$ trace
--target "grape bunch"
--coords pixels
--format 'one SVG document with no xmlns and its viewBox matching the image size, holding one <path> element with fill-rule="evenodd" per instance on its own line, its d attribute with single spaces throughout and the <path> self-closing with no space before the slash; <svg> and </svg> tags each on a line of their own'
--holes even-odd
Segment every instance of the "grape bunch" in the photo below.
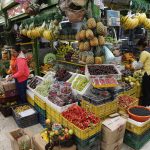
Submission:
<svg viewBox="0 0 150 150">
<path fill-rule="evenodd" d="M 57 71 L 55 75 L 55 78 L 59 81 L 64 81 L 65 82 L 66 81 L 72 76 L 66 69 L 62 68 L 58 70 Z"/>
</svg>

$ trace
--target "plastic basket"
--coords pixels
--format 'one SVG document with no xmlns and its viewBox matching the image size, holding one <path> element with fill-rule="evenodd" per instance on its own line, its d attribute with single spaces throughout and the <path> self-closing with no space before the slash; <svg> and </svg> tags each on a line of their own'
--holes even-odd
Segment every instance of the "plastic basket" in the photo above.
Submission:
<svg viewBox="0 0 150 150">
<path fill-rule="evenodd" d="M 125 91 L 121 94 L 124 94 L 130 96 L 134 95 L 135 94 L 136 96 L 137 90 L 137 86 L 134 86 L 133 88 L 127 91 Z"/>
<path fill-rule="evenodd" d="M 19 97 L 18 96 L 15 96 L 11 97 L 4 97 L 2 98 L 1 96 L 0 100 L 0 104 L 3 104 L 9 102 L 18 101 L 19 99 Z"/>
<path fill-rule="evenodd" d="M 19 106 L 22 106 L 25 104 L 21 105 L 20 105 L 12 107 L 12 109 L 13 117 L 17 124 L 20 128 L 25 128 L 33 125 L 38 124 L 38 114 L 34 109 L 35 113 L 34 114 L 24 117 L 22 117 L 18 116 L 15 112 L 15 108 Z M 31 105 L 30 107 L 33 109 L 33 108 Z M 27 104 L 24 105 L 28 105 L 29 104 Z"/>
<path fill-rule="evenodd" d="M 34 105 L 34 98 L 33 100 L 31 96 L 27 94 L 27 99 L 28 103 L 32 105 L 33 107 Z"/>
<path fill-rule="evenodd" d="M 38 113 L 42 114 L 40 115 L 46 116 L 46 111 L 41 108 L 36 104 L 35 103 L 34 107 Z"/>
<path fill-rule="evenodd" d="M 12 115 L 12 111 L 11 107 L 6 107 L 8 108 L 1 108 L 1 113 L 2 113 L 4 117 L 8 117 Z"/>
<path fill-rule="evenodd" d="M 138 106 L 139 102 L 139 99 L 133 96 L 130 96 L 131 97 L 135 100 L 130 104 L 129 105 L 129 106 L 125 108 L 120 106 L 118 103 L 118 106 L 119 111 L 121 111 L 126 113 L 128 108 L 132 106 Z M 121 94 L 117 97 L 121 96 L 125 95 L 129 96 L 130 95 L 125 94 Z M 117 98 L 117 99 L 118 99 L 119 98 Z M 119 103 L 119 100 L 118 101 Z"/>
<path fill-rule="evenodd" d="M 101 131 L 101 123 L 99 123 L 95 125 L 92 127 L 90 127 L 84 130 L 82 130 L 70 122 L 65 118 L 62 116 L 62 122 L 63 126 L 67 127 L 71 129 L 73 129 L 75 136 L 76 136 L 81 139 L 83 140 L 87 139 L 92 136 Z"/>
<path fill-rule="evenodd" d="M 38 114 L 38 120 L 41 125 L 45 128 L 46 126 L 45 119 L 46 121 L 46 115 L 47 114 L 43 115 L 39 113 Z"/>
<path fill-rule="evenodd" d="M 142 121 L 142 123 L 140 122 L 135 121 L 131 119 L 128 119 L 126 126 L 126 129 L 131 132 L 136 134 L 139 135 L 143 134 L 145 132 L 150 129 L 150 120 L 147 121 L 143 123 Z"/>
<path fill-rule="evenodd" d="M 53 108 L 49 105 L 47 105 L 46 108 L 46 114 L 47 118 L 48 118 L 54 121 L 55 122 L 62 123 L 62 115 L 59 113 L 61 112 L 59 112 L 55 109 Z"/>
<path fill-rule="evenodd" d="M 89 138 L 85 140 L 82 140 L 77 137 L 75 137 L 75 141 L 76 145 L 80 145 L 82 147 L 90 147 L 90 144 L 93 143 L 95 143 L 98 139 L 100 142 L 100 133 L 98 133 Z"/>
<path fill-rule="evenodd" d="M 137 135 L 132 133 L 128 131 L 126 131 L 124 138 L 124 143 L 126 144 L 132 148 L 136 150 L 140 150 L 150 139 L 150 130 L 148 130 L 148 131 L 141 135 Z"/>
<path fill-rule="evenodd" d="M 46 105 L 45 98 L 42 98 L 40 95 L 36 93 L 34 96 L 34 100 L 35 104 L 39 105 L 38 106 L 44 110 L 46 110 Z"/>
<path fill-rule="evenodd" d="M 85 70 L 85 75 L 90 79 L 96 78 L 100 78 L 107 77 L 105 78 L 109 77 L 107 78 L 113 77 L 117 79 L 118 80 L 120 80 L 122 76 L 122 75 L 118 68 L 116 68 L 116 66 L 112 64 L 107 65 L 109 64 L 105 64 L 99 65 L 100 64 L 96 64 L 94 65 L 86 65 Z M 102 75 L 91 75 L 89 71 L 88 66 L 94 66 L 92 67 L 97 66 L 112 66 L 117 72 L 117 74 Z"/>
<path fill-rule="evenodd" d="M 106 103 L 101 105 L 97 105 L 97 106 L 90 103 L 84 100 L 82 100 L 81 103 L 81 107 L 82 107 L 86 110 L 93 113 L 97 116 L 103 118 L 101 117 L 105 117 L 113 113 L 117 112 L 118 108 L 118 101 L 116 100 L 109 102 Z"/>
</svg>

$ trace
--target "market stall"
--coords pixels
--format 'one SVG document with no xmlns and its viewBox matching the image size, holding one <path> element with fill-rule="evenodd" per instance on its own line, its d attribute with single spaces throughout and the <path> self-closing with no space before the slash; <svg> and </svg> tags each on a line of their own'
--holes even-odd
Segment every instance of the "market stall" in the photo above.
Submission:
<svg viewBox="0 0 150 150">
<path fill-rule="evenodd" d="M 35 16 L 23 20 L 18 23 L 18 27 L 16 31 L 22 41 L 16 43 L 22 46 L 22 49 L 30 49 L 26 55 L 30 61 L 30 68 L 32 71 L 27 86 L 27 104 L 16 105 L 17 101 L 17 94 L 14 81 L 9 82 L 4 79 L 0 81 L 0 109 L 2 113 L 7 111 L 8 115 L 3 115 L 6 117 L 12 115 L 18 127 L 25 128 L 40 123 L 43 128 L 42 132 L 34 135 L 23 129 L 21 129 L 10 132 L 10 137 L 13 149 L 24 150 L 34 149 L 37 150 L 76 150 L 101 150 L 121 150 L 123 143 L 124 143 L 136 150 L 138 150 L 150 140 L 150 111 L 149 107 L 140 106 L 142 78 L 144 74 L 142 68 L 137 71 L 133 64 L 139 56 L 137 51 L 131 50 L 135 48 L 135 38 L 130 41 L 131 37 L 137 37 L 133 34 L 134 29 L 143 26 L 147 31 L 150 27 L 149 17 L 144 12 L 135 14 L 129 13 L 125 16 L 119 8 L 120 3 L 124 9 L 129 9 L 130 1 L 120 2 L 117 6 L 114 2 L 106 1 L 102 2 L 81 0 L 83 1 L 73 0 L 71 2 L 67 1 L 59 1 L 57 9 L 54 1 L 47 2 L 48 6 L 44 8 L 37 8 L 37 4 L 24 5 L 14 6 L 18 8 L 23 7 L 28 8 L 28 12 L 21 12 L 20 16 L 25 15 Z M 8 12 L 11 20 L 15 19 L 17 14 L 13 14 L 11 8 Z M 104 4 L 117 10 L 104 9 Z M 127 44 L 124 44 L 125 40 L 120 38 L 127 35 Z M 132 7 L 135 8 L 137 1 L 133 1 Z M 24 41 L 28 38 L 28 42 Z M 128 51 L 123 47 L 127 47 Z M 89 12 L 87 14 L 86 8 Z"/>
</svg>

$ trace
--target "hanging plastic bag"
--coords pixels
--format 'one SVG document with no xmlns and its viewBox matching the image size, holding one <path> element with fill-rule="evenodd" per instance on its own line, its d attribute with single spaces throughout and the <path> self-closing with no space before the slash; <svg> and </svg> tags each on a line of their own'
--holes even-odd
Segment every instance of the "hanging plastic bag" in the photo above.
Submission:
<svg viewBox="0 0 150 150">
<path fill-rule="evenodd" d="M 111 51 L 105 46 L 103 46 L 103 48 L 104 50 L 106 63 L 108 63 L 114 60 L 115 57 Z"/>
</svg>

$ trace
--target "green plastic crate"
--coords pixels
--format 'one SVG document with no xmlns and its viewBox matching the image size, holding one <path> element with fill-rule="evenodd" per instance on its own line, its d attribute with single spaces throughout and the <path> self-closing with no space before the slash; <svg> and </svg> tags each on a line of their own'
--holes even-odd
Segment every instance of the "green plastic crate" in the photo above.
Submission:
<svg viewBox="0 0 150 150">
<path fill-rule="evenodd" d="M 129 131 L 126 131 L 124 138 L 124 143 L 132 148 L 136 150 L 140 150 L 150 139 L 150 130 L 148 130 L 148 131 L 141 135 L 137 135 Z"/>
<path fill-rule="evenodd" d="M 100 148 L 100 136 L 101 138 L 100 133 L 99 133 L 97 134 L 96 134 L 93 136 L 85 140 L 82 140 L 77 137 L 75 137 L 75 143 L 77 146 L 78 150 L 99 150 Z"/>
</svg>

